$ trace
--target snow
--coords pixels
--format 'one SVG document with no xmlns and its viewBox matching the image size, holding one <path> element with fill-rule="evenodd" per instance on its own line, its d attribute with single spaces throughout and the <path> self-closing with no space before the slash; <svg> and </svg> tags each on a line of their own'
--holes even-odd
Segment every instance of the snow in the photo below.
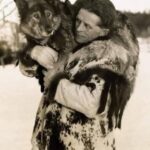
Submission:
<svg viewBox="0 0 150 150">
<path fill-rule="evenodd" d="M 4 68 L 0 66 L 0 140 L 0 150 L 31 150 L 31 144 L 30 142 L 36 113 L 41 96 L 40 90 L 39 86 L 37 82 L 34 78 L 28 78 L 24 76 L 20 73 L 18 68 L 13 66 L 8 66 Z M 141 47 L 139 66 L 135 89 L 133 94 L 130 100 L 127 105 L 123 118 L 122 130 L 116 132 L 118 139 L 118 150 L 149 150 L 150 144 L 150 96 L 149 92 L 150 88 L 150 68 L 149 70 L 150 62 L 150 40 L 139 39 L 140 43 L 140 49 Z"/>
<path fill-rule="evenodd" d="M 31 135 L 34 123 L 36 111 L 40 100 L 41 95 L 39 87 L 37 81 L 34 79 L 23 76 L 19 71 L 19 69 L 14 67 L 15 66 L 9 66 L 4 68 L 0 67 L 0 140 L 0 150 L 27 150 L 31 149 L 30 138 L 31 140 Z"/>
<path fill-rule="evenodd" d="M 138 74 L 135 87 L 134 92 L 130 100 L 127 105 L 123 118 L 123 124 L 121 132 L 118 135 L 118 146 L 119 146 L 118 150 L 127 150 L 125 149 L 132 150 L 149 150 L 150 146 L 150 97 L 150 93 L 149 95 L 150 89 L 150 71 L 149 67 L 150 63 L 150 39 L 148 40 L 139 39 L 140 45 L 140 58 L 139 65 Z"/>
</svg>

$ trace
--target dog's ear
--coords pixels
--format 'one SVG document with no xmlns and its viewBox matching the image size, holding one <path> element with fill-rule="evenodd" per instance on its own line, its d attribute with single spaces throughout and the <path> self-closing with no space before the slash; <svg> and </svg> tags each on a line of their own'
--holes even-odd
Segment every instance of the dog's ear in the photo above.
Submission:
<svg viewBox="0 0 150 150">
<path fill-rule="evenodd" d="M 14 0 L 14 2 L 15 2 L 19 12 L 19 14 L 21 18 L 22 19 L 26 13 L 26 12 L 28 8 L 28 4 L 27 0 Z"/>
<path fill-rule="evenodd" d="M 57 7 L 59 5 L 60 1 L 61 0 L 45 0 L 47 3 L 53 6 Z"/>
<path fill-rule="evenodd" d="M 73 6 L 69 0 L 65 0 L 64 4 L 65 6 L 65 11 L 69 13 L 66 14 L 70 14 L 73 18 L 74 14 L 74 10 Z"/>
<path fill-rule="evenodd" d="M 62 2 L 59 0 L 45 0 L 49 6 L 50 6 L 54 9 L 56 14 L 60 14 L 62 9 L 61 10 Z"/>
</svg>

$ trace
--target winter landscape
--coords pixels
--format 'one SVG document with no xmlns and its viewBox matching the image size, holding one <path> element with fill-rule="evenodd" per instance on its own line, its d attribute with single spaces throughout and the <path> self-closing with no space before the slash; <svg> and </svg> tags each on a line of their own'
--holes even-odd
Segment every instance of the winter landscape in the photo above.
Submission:
<svg viewBox="0 0 150 150">
<path fill-rule="evenodd" d="M 0 150 L 31 150 L 31 139 L 34 122 L 37 109 L 42 95 L 40 91 L 40 88 L 35 78 L 29 78 L 24 76 L 20 73 L 19 68 L 13 65 L 9 65 L 4 67 L 0 66 Z M 149 150 L 150 148 L 150 85 L 150 38 L 139 38 L 140 50 L 140 54 L 139 65 L 136 83 L 134 91 L 131 98 L 126 107 L 125 112 L 123 118 L 122 126 L 122 130 L 117 130 L 115 134 L 116 134 L 117 138 L 117 150 Z M 14 3 L 10 0 L 0 0 L 0 20 L 5 19 L 11 21 L 18 22 L 18 16 L 15 7 Z M 139 11 L 149 10 L 148 0 L 145 0 L 145 5 L 142 5 L 140 0 L 138 0 L 135 7 L 134 1 L 127 0 L 123 0 L 121 4 L 119 0 L 112 0 L 116 6 L 118 8 L 122 10 L 128 10 L 136 12 Z M 4 17 L 5 14 L 8 17 Z M 144 3 L 144 0 L 141 2 Z M 75 0 L 71 0 L 72 2 Z M 6 4 L 10 3 L 10 5 Z M 1 8 L 5 8 L 4 10 Z"/>
</svg>

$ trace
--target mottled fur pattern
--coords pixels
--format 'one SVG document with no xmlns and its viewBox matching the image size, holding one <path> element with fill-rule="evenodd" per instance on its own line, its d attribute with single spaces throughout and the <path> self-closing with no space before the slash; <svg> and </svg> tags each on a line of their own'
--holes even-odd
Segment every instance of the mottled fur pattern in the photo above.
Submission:
<svg viewBox="0 0 150 150">
<path fill-rule="evenodd" d="M 128 101 L 133 90 L 137 69 L 137 65 L 139 53 L 139 48 L 137 40 L 131 25 L 127 17 L 119 12 L 117 12 L 116 28 L 113 32 L 109 39 L 103 41 L 98 39 L 97 40 L 87 44 L 82 47 L 77 51 L 73 54 L 71 56 L 68 61 L 68 65 L 66 67 L 66 72 L 68 72 L 71 80 L 79 84 L 83 84 L 92 74 L 98 74 L 105 78 L 105 80 L 111 82 L 111 88 L 113 100 L 114 106 L 110 107 L 110 119 L 115 114 L 116 122 L 116 126 L 121 128 L 121 120 L 124 109 L 127 102 Z"/>
<path fill-rule="evenodd" d="M 108 122 L 107 117 L 103 114 L 99 115 L 93 119 L 90 119 L 86 117 L 82 114 L 71 110 L 53 101 L 50 105 L 48 105 L 44 102 L 45 100 L 43 99 L 41 104 L 39 110 L 36 121 L 36 125 L 34 131 L 32 142 L 33 146 L 33 150 L 37 149 L 42 150 L 48 149 L 48 150 L 52 149 L 53 150 L 70 150 L 75 149 L 82 150 L 86 149 L 87 150 L 98 150 L 99 148 L 107 150 L 114 150 L 115 146 L 115 141 L 114 137 L 113 132 L 108 129 Z M 46 112 L 43 118 L 43 108 L 46 108 Z"/>
</svg>

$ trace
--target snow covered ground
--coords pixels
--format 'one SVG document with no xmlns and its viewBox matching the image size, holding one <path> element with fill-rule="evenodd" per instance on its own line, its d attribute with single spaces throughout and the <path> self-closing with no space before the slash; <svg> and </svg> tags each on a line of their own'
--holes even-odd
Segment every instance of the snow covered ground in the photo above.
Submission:
<svg viewBox="0 0 150 150">
<path fill-rule="evenodd" d="M 36 112 L 41 96 L 40 90 L 37 81 L 33 79 L 25 77 L 20 73 L 18 69 L 13 66 L 9 66 L 4 68 L 2 66 L 0 69 L 0 150 L 30 150 L 31 146 L 30 142 L 34 120 Z M 118 150 L 149 150 L 150 148 L 150 87 L 150 40 L 144 40 L 140 39 L 140 45 L 141 49 L 138 75 L 135 89 L 133 94 L 126 108 L 123 119 L 123 124 L 121 132 L 119 131 L 116 133 L 118 137 Z"/>
<path fill-rule="evenodd" d="M 37 81 L 34 79 L 25 77 L 20 73 L 18 68 L 16 68 L 13 66 L 8 66 L 10 67 L 0 68 L 0 150 L 30 150 L 31 148 L 30 140 L 34 122 L 34 120 L 36 112 L 41 96 L 40 90 Z"/>
<path fill-rule="evenodd" d="M 121 132 L 119 133 L 118 140 L 118 146 L 119 146 L 118 150 L 149 150 L 150 148 L 150 66 L 150 39 L 147 40 L 139 39 L 140 47 L 140 57 L 138 73 L 135 89 L 133 94 L 130 100 L 127 105 L 123 118 L 123 124 Z"/>
</svg>

